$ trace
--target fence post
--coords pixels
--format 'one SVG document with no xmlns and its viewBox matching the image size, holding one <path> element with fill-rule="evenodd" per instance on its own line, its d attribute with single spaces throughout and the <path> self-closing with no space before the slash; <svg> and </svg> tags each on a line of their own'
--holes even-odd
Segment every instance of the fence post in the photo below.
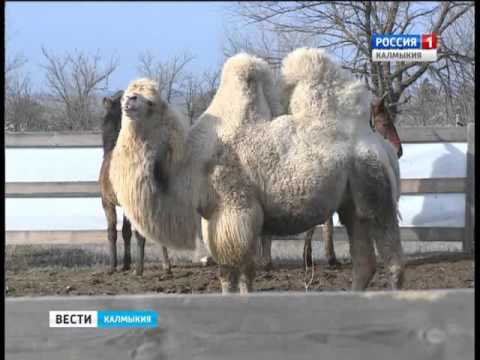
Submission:
<svg viewBox="0 0 480 360">
<path fill-rule="evenodd" d="M 465 210 L 465 230 L 463 241 L 463 252 L 470 254 L 473 254 L 474 247 L 475 211 L 475 167 L 475 123 L 469 123 L 467 127 L 467 140 L 468 144 L 467 148 L 466 165 L 466 187 Z"/>
</svg>

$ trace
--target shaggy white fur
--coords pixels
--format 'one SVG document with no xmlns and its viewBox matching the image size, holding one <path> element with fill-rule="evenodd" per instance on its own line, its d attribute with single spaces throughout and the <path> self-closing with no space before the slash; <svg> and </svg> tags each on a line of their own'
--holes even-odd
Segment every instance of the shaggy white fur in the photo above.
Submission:
<svg viewBox="0 0 480 360">
<path fill-rule="evenodd" d="M 222 119 L 223 123 L 228 125 L 221 128 L 225 133 L 230 133 L 235 132 L 237 128 L 243 125 L 269 121 L 274 117 L 280 115 L 282 109 L 269 65 L 263 60 L 257 57 L 243 53 L 239 53 L 226 61 L 222 70 L 221 80 L 217 91 L 214 98 L 205 113 L 218 118 Z"/>
<path fill-rule="evenodd" d="M 175 196 L 179 189 L 191 188 L 190 180 L 175 175 L 182 171 L 181 161 L 185 158 L 186 122 L 158 96 L 156 83 L 148 79 L 138 79 L 129 85 L 122 98 L 122 124 L 117 143 L 113 151 L 110 169 L 110 179 L 119 202 L 132 224 L 133 228 L 146 238 L 161 242 L 163 245 L 175 248 L 195 248 L 195 223 L 193 219 L 196 213 L 192 204 L 193 199 Z M 175 177 L 177 182 L 171 181 Z"/>
<path fill-rule="evenodd" d="M 336 209 L 352 237 L 353 288 L 360 290 L 366 287 L 375 270 L 373 240 L 391 272 L 392 287 L 401 287 L 403 276 L 402 252 L 396 215 L 397 183 L 395 163 L 383 140 L 373 133 L 368 124 L 370 100 L 366 89 L 317 49 L 299 49 L 288 56 L 283 65 L 285 86 L 290 95 L 290 114 L 267 121 L 280 109 L 271 74 L 262 60 L 241 54 L 228 60 L 223 70 L 220 87 L 210 106 L 185 137 L 180 120 L 157 95 L 150 97 L 151 84 L 140 90 L 133 85 L 124 94 L 122 127 L 112 161 L 115 171 L 110 173 L 119 201 L 147 237 L 162 240 L 166 246 L 185 247 L 194 244 L 195 210 L 208 220 L 204 235 L 213 256 L 221 268 L 222 291 L 251 291 L 253 282 L 255 245 L 260 234 L 284 235 L 300 233 L 324 222 Z"/>
<path fill-rule="evenodd" d="M 290 53 L 282 62 L 282 81 L 284 88 L 283 95 L 289 98 L 289 113 L 296 114 L 297 118 L 308 121 L 312 118 L 321 119 L 326 124 L 329 119 L 335 119 L 335 123 L 339 122 L 339 128 L 350 129 L 345 122 L 350 121 L 355 126 L 368 122 L 372 97 L 369 91 L 361 81 L 353 78 L 351 74 L 332 61 L 332 60 L 323 49 L 299 48 Z"/>
<path fill-rule="evenodd" d="M 336 132 L 357 142 L 357 152 L 362 153 L 365 147 L 375 147 L 377 155 L 386 166 L 389 176 L 394 201 L 397 205 L 400 194 L 400 177 L 397 154 L 391 144 L 380 136 L 373 136 L 368 123 L 373 96 L 362 81 L 353 77 L 351 73 L 341 68 L 323 49 L 305 48 L 299 48 L 290 53 L 282 62 L 282 81 L 284 88 L 283 94 L 289 97 L 289 113 L 294 114 L 297 121 L 324 126 L 336 126 Z M 368 141 L 368 145 L 363 144 Z"/>
</svg>

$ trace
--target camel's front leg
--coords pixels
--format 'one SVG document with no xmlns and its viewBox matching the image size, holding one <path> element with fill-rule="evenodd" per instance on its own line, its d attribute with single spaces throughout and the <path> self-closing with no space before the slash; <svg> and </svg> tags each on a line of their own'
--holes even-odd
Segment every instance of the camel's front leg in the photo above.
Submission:
<svg viewBox="0 0 480 360">
<path fill-rule="evenodd" d="M 131 236 L 132 238 L 131 224 L 128 219 L 124 216 L 123 215 L 122 235 L 124 243 L 124 253 L 123 266 L 123 270 L 128 270 L 130 269 L 131 261 Z"/>
<path fill-rule="evenodd" d="M 256 267 L 254 261 L 248 261 L 240 268 L 239 289 L 240 293 L 242 294 L 246 294 L 253 291 L 253 285 L 255 277 L 256 272 L 255 267 Z"/>
<path fill-rule="evenodd" d="M 237 267 L 225 265 L 219 265 L 219 277 L 221 285 L 222 294 L 235 293 L 239 292 L 239 270 Z"/>
<path fill-rule="evenodd" d="M 253 285 L 255 274 L 255 253 L 258 237 L 260 234 L 263 223 L 263 212 L 261 208 L 258 204 L 253 204 L 249 207 L 238 208 L 225 203 L 220 209 L 212 215 L 208 222 L 202 222 L 202 230 L 204 239 L 208 239 L 208 246 L 214 259 L 219 265 L 219 273 L 222 289 L 222 293 L 238 292 L 247 293 L 253 290 Z"/>
<path fill-rule="evenodd" d="M 102 205 L 107 219 L 108 229 L 109 254 L 110 258 L 110 264 L 108 272 L 111 274 L 115 272 L 117 264 L 117 251 L 116 246 L 117 234 L 117 230 L 116 228 L 117 222 L 115 205 L 110 203 L 102 198 Z"/>
</svg>

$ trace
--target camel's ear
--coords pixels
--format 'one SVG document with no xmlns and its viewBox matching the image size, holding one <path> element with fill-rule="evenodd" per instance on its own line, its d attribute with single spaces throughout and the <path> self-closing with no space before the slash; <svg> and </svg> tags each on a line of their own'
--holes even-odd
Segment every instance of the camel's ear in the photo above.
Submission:
<svg viewBox="0 0 480 360">
<path fill-rule="evenodd" d="M 108 97 L 104 97 L 102 101 L 104 108 L 108 111 L 112 108 L 113 102 L 112 98 L 107 96 Z"/>
</svg>

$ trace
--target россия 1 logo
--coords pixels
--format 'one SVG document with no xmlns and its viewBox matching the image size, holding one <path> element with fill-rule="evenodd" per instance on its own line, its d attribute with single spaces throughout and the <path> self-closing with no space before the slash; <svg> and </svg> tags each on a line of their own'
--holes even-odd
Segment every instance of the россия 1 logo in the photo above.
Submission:
<svg viewBox="0 0 480 360">
<path fill-rule="evenodd" d="M 376 62 L 386 61 L 387 62 L 398 61 L 433 62 L 437 60 L 437 38 L 435 33 L 430 34 L 414 35 L 406 35 L 402 34 L 398 35 L 385 35 L 373 34 L 372 39 L 372 60 Z"/>
</svg>

